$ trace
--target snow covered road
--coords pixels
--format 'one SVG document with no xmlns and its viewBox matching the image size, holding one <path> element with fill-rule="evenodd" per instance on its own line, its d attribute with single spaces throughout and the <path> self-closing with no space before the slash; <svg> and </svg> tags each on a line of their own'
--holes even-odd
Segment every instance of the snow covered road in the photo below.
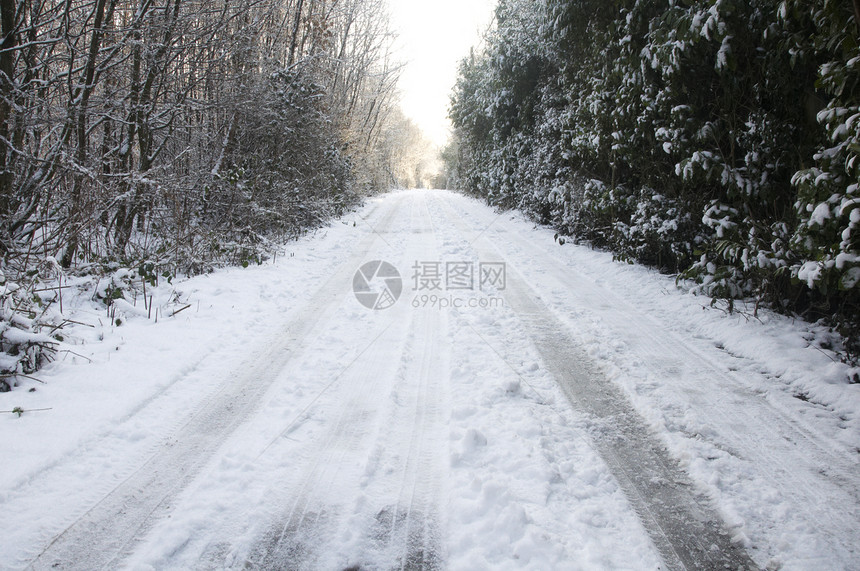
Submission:
<svg viewBox="0 0 860 571">
<path fill-rule="evenodd" d="M 80 346 L 93 362 L 60 363 L 47 370 L 37 392 L 0 395 L 52 411 L 4 419 L 0 484 L 0 566 L 5 568 L 258 569 L 694 569 L 698 568 L 849 569 L 860 567 L 860 443 L 858 386 L 845 382 L 852 371 L 809 342 L 816 330 L 770 314 L 757 321 L 702 308 L 709 303 L 675 290 L 671 279 L 578 246 L 557 247 L 550 231 L 444 191 L 408 191 L 373 199 L 362 211 L 301 242 L 274 264 L 194 278 L 180 285 L 183 298 L 198 308 L 156 325 L 141 317 L 118 328 L 100 327 L 104 340 Z"/>
</svg>

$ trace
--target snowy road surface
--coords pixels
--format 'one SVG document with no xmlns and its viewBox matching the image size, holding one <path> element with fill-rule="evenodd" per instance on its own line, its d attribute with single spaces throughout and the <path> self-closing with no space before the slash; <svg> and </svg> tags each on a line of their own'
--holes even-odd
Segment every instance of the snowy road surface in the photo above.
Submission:
<svg viewBox="0 0 860 571">
<path fill-rule="evenodd" d="M 51 409 L 2 419 L 0 502 L 0 567 L 94 569 L 711 569 L 715 568 L 860 569 L 860 447 L 858 386 L 845 382 L 853 371 L 815 344 L 822 331 L 769 314 L 753 319 L 708 308 L 708 302 L 677 290 L 672 279 L 581 247 L 555 245 L 551 231 L 534 227 L 512 213 L 500 215 L 470 199 L 444 191 L 408 191 L 373 199 L 364 209 L 297 243 L 274 263 L 189 279 L 170 292 L 194 308 L 156 324 L 141 316 L 115 328 L 93 316 L 78 334 L 76 355 L 42 372 L 46 384 L 0 396 L 3 405 Z"/>
</svg>

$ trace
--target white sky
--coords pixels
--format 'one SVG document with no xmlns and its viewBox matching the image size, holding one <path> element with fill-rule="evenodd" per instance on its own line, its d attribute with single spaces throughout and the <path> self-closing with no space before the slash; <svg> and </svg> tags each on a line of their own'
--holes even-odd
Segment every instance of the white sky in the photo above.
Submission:
<svg viewBox="0 0 860 571">
<path fill-rule="evenodd" d="M 407 64 L 400 82 L 403 110 L 424 132 L 431 141 L 440 146 L 447 140 L 450 126 L 447 116 L 450 94 L 456 80 L 457 68 L 460 60 L 468 55 L 470 47 L 477 45 L 481 34 L 491 22 L 496 0 L 389 0 L 392 26 L 399 36 L 400 58 Z"/>
</svg>

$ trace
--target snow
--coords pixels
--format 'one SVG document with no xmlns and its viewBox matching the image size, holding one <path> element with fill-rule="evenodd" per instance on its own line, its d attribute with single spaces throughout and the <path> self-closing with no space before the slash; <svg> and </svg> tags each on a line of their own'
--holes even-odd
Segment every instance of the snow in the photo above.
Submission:
<svg viewBox="0 0 860 571">
<path fill-rule="evenodd" d="M 516 264 L 531 283 L 541 283 L 550 305 L 559 312 L 609 378 L 622 385 L 637 408 L 693 477 L 699 489 L 709 497 L 760 565 L 789 569 L 820 567 L 847 569 L 857 566 L 857 533 L 849 530 L 856 523 L 858 453 L 860 386 L 848 381 L 857 372 L 817 345 L 828 336 L 826 331 L 766 312 L 753 319 L 748 311 L 731 315 L 709 308 L 710 300 L 690 296 L 674 287 L 674 279 L 637 266 L 614 263 L 610 255 L 570 245 L 550 253 L 553 261 L 537 257 L 533 240 L 525 239 L 506 246 L 508 263 Z M 526 222 L 513 218 L 506 224 L 495 222 L 492 240 L 501 245 L 520 235 Z"/>
<path fill-rule="evenodd" d="M 650 533 L 594 439 L 600 424 L 565 395 L 508 289 L 437 292 L 449 302 L 424 305 L 410 278 L 415 262 L 505 262 L 511 279 L 534 292 L 597 371 L 628 399 L 654 438 L 664 446 L 757 565 L 774 569 L 851 569 L 859 566 L 860 385 L 848 383 L 855 371 L 822 346 L 827 331 L 766 312 L 726 314 L 674 285 L 674 279 L 638 266 L 613 262 L 610 254 L 553 242 L 553 233 L 511 213 L 496 213 L 474 200 L 443 191 L 407 191 L 375 198 L 358 212 L 290 245 L 274 262 L 182 280 L 152 288 L 156 306 L 165 308 L 157 323 L 135 304 L 119 304 L 125 321 L 118 327 L 92 304 L 80 303 L 71 318 L 87 324 L 68 331 L 75 350 L 37 374 L 46 384 L 29 381 L 0 397 L 0 409 L 51 409 L 2 417 L 0 494 L 0 559 L 7 568 L 50 567 L 56 560 L 78 568 L 106 566 L 139 569 L 278 567 L 286 562 L 313 568 L 390 568 L 408 561 L 454 569 L 656 569 L 665 562 Z M 350 286 L 360 264 L 377 258 L 399 267 L 405 291 L 393 308 L 373 312 L 358 304 Z M 189 309 L 175 315 L 166 306 L 178 299 Z"/>
<path fill-rule="evenodd" d="M 729 62 L 728 59 L 732 51 L 730 41 L 734 38 L 731 36 L 725 36 L 722 40 L 721 46 L 718 52 L 716 68 L 719 70 L 723 70 L 727 67 Z"/>
<path fill-rule="evenodd" d="M 821 263 L 812 261 L 806 261 L 798 270 L 797 276 L 799 280 L 807 283 L 808 287 L 812 288 L 818 281 L 822 274 L 822 267 Z"/>
<path fill-rule="evenodd" d="M 810 216 L 810 224 L 824 225 L 826 221 L 831 217 L 831 213 L 830 206 L 826 202 L 822 202 L 816 206 Z"/>
</svg>

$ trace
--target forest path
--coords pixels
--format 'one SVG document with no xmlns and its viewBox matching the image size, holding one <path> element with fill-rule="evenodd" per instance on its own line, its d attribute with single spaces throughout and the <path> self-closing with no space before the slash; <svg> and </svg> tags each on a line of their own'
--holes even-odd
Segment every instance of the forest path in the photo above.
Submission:
<svg viewBox="0 0 860 571">
<path fill-rule="evenodd" d="M 536 240 L 528 225 L 458 195 L 441 191 L 408 191 L 381 197 L 355 217 L 354 225 L 320 241 L 339 256 L 331 271 L 267 331 L 224 331 L 246 344 L 242 361 L 213 351 L 186 366 L 166 391 L 140 403 L 109 432 L 92 434 L 78 449 L 12 485 L 0 499 L 0 508 L 22 514 L 24 525 L 7 529 L 17 546 L 0 545 L 14 568 L 488 569 L 493 568 L 753 568 L 766 566 L 850 568 L 858 562 L 855 540 L 860 517 L 856 452 L 831 435 L 832 417 L 804 417 L 804 403 L 780 392 L 761 394 L 761 383 L 770 382 L 762 362 L 730 355 L 707 339 L 689 338 L 647 293 L 591 277 L 602 268 L 581 252 L 582 268 Z M 127 427 L 170 405 L 171 392 L 203 369 L 213 378 L 192 404 L 172 408 L 172 422 L 154 428 L 149 447 L 120 455 L 108 473 L 95 468 L 81 476 L 81 466 L 98 466 L 104 450 L 119 450 Z M 57 515 L 27 513 L 29 498 L 71 479 L 93 487 L 76 502 L 57 504 Z"/>
</svg>

